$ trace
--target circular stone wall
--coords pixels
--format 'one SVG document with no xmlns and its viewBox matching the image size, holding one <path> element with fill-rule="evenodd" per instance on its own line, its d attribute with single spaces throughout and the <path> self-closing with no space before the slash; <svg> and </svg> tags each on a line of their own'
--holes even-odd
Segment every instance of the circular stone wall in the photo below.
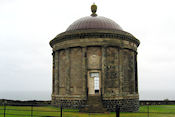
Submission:
<svg viewBox="0 0 175 117">
<path fill-rule="evenodd" d="M 87 30 L 70 31 L 65 32 L 58 35 L 49 43 L 53 49 L 53 85 L 52 100 L 52 104 L 57 105 L 62 105 L 68 108 L 80 108 L 85 105 L 86 105 L 89 95 L 100 95 L 102 100 L 103 106 L 109 111 L 114 111 L 117 104 L 121 109 L 121 111 L 129 112 L 134 111 L 138 111 L 139 103 L 138 87 L 137 66 L 137 48 L 139 45 L 139 41 L 134 36 L 129 33 L 123 31 L 115 30 L 102 30 L 91 29 Z M 91 73 L 98 73 L 98 78 L 99 85 L 93 84 Z M 99 87 L 95 91 L 94 89 L 95 85 Z"/>
</svg>

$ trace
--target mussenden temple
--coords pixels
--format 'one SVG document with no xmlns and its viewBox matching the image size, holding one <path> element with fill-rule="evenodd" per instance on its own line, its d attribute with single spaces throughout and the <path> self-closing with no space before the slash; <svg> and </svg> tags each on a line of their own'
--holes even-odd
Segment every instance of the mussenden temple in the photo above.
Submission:
<svg viewBox="0 0 175 117">
<path fill-rule="evenodd" d="M 65 108 L 78 108 L 82 111 L 88 112 L 115 111 L 116 105 L 124 112 L 131 112 L 138 111 L 139 105 L 138 83 L 137 62 L 137 48 L 140 43 L 133 35 L 123 30 L 117 23 L 112 20 L 105 17 L 100 16 L 96 15 L 97 7 L 94 3 L 91 7 L 92 14 L 89 16 L 81 18 L 74 22 L 68 27 L 66 31 L 57 35 L 54 39 L 50 41 L 50 45 L 53 51 L 53 81 L 52 104 L 55 105 L 61 105 Z"/>
</svg>

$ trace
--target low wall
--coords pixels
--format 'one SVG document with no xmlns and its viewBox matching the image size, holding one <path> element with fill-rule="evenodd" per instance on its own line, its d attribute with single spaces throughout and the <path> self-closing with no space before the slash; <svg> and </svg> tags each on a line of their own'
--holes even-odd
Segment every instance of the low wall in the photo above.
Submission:
<svg viewBox="0 0 175 117">
<path fill-rule="evenodd" d="M 49 101 L 43 101 L 33 100 L 27 101 L 13 100 L 0 99 L 0 105 L 3 105 L 5 103 L 11 105 L 20 105 L 18 106 L 27 105 L 50 105 L 51 103 L 50 99 Z M 139 105 L 143 106 L 144 105 L 175 105 L 175 100 L 167 100 L 163 101 L 159 100 L 140 100 L 139 103 Z M 108 104 L 112 104 L 110 103 L 105 102 L 106 107 L 107 105 Z"/>
<path fill-rule="evenodd" d="M 140 105 L 175 105 L 175 100 L 167 100 L 163 101 L 159 100 L 141 100 L 139 101 Z"/>
<path fill-rule="evenodd" d="M 7 105 L 20 106 L 25 106 L 30 105 L 28 106 L 33 105 L 50 105 L 51 103 L 51 101 L 45 101 L 31 100 L 27 101 L 13 100 L 0 99 L 0 105 L 3 105 L 5 103 Z"/>
</svg>

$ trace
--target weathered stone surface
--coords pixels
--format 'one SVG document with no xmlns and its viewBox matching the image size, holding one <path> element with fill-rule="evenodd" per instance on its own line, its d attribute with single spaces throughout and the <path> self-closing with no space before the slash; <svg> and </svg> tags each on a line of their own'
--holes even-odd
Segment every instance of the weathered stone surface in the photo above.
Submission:
<svg viewBox="0 0 175 117">
<path fill-rule="evenodd" d="M 58 66 L 59 68 L 58 73 L 59 71 L 58 75 L 59 73 L 58 79 L 59 77 L 59 87 L 55 86 L 55 87 L 59 89 L 59 95 L 65 95 L 66 93 L 66 76 L 68 67 L 67 62 L 69 61 L 66 61 L 66 54 L 65 50 L 61 50 L 60 49 L 59 54 L 58 60 L 59 58 L 58 62 L 59 60 L 59 65 Z"/>
<path fill-rule="evenodd" d="M 99 92 L 95 95 L 99 95 L 101 97 L 103 106 L 109 111 L 115 111 L 116 104 L 120 107 L 122 111 L 126 112 L 137 111 L 139 106 L 138 84 L 137 67 L 137 46 L 139 45 L 139 41 L 135 37 L 128 33 L 120 31 L 115 31 L 93 30 L 83 31 L 78 31 L 66 32 L 59 35 L 54 39 L 50 43 L 52 47 L 54 52 L 53 61 L 53 82 L 52 105 L 62 105 L 66 108 L 79 108 L 83 107 L 87 105 L 88 97 L 96 91 L 91 91 L 90 95 L 89 91 L 94 89 L 93 78 L 89 76 L 91 72 L 99 72 Z M 88 84 L 92 82 L 92 85 Z"/>
<path fill-rule="evenodd" d="M 106 109 L 107 107 L 107 110 L 112 112 L 115 111 L 117 105 L 119 107 L 121 112 L 137 112 L 139 108 L 139 100 L 137 99 L 121 99 L 119 100 L 103 100 L 103 104 Z"/>
<path fill-rule="evenodd" d="M 86 106 L 85 106 L 80 109 L 80 112 L 97 113 L 103 113 L 107 112 L 106 108 L 103 107 L 103 104 L 100 96 L 96 95 L 94 96 L 89 96 L 87 101 Z"/>
<path fill-rule="evenodd" d="M 78 48 L 71 48 L 70 51 L 70 88 L 71 94 L 75 94 L 80 95 L 83 93 L 83 86 L 82 81 L 83 83 L 82 72 L 82 58 L 83 60 L 82 55 L 83 55 L 82 51 L 82 48 L 76 47 Z"/>
<path fill-rule="evenodd" d="M 88 64 L 88 69 L 101 69 L 101 48 L 99 47 L 88 47 L 87 50 L 87 57 L 88 61 L 87 66 Z"/>
<path fill-rule="evenodd" d="M 60 107 L 62 106 L 64 108 L 79 109 L 85 106 L 86 104 L 86 100 L 60 100 L 54 99 L 56 100 L 52 100 L 52 105 L 54 105 Z"/>
<path fill-rule="evenodd" d="M 107 47 L 106 50 L 107 48 L 106 52 L 107 50 L 106 55 L 107 53 L 106 58 L 106 63 L 105 70 L 106 68 L 105 74 L 106 72 L 105 85 L 104 83 L 105 89 L 105 93 L 109 95 L 111 94 L 114 95 L 119 94 L 119 87 L 120 89 L 119 85 L 120 87 L 119 82 L 119 65 L 118 48 L 116 47 Z"/>
</svg>

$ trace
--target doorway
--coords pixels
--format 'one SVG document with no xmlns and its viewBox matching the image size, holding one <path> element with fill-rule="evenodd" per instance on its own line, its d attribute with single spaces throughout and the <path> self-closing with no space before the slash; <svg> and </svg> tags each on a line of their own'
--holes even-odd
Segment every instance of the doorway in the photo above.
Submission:
<svg viewBox="0 0 175 117">
<path fill-rule="evenodd" d="M 100 71 L 96 70 L 92 70 L 88 72 L 88 94 L 93 95 L 98 94 L 96 95 L 100 94 L 100 90 L 101 84 L 100 85 L 101 80 L 101 76 Z"/>
</svg>

